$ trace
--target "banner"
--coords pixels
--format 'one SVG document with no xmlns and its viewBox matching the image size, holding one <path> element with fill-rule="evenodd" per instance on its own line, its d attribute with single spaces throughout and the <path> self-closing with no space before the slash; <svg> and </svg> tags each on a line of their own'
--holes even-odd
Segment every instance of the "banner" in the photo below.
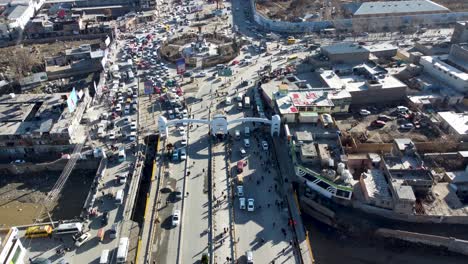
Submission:
<svg viewBox="0 0 468 264">
<path fill-rule="evenodd" d="M 77 94 L 75 89 L 74 87 L 68 98 L 67 99 L 67 105 L 70 113 L 74 112 L 76 108 L 78 100 Z"/>
<path fill-rule="evenodd" d="M 223 69 L 219 69 L 218 72 L 218 76 L 230 77 L 233 74 L 231 69 L 229 68 L 225 68 Z"/>
<path fill-rule="evenodd" d="M 185 59 L 183 58 L 181 58 L 177 60 L 176 63 L 177 74 L 182 74 L 186 71 L 185 66 Z"/>
<path fill-rule="evenodd" d="M 145 95 L 149 95 L 154 93 L 154 90 L 152 82 L 148 81 L 147 80 L 144 84 L 144 93 Z"/>
</svg>

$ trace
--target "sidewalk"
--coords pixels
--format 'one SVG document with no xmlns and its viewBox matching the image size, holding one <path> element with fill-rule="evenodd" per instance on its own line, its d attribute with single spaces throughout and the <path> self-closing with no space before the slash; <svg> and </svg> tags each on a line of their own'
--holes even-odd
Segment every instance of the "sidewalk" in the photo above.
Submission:
<svg viewBox="0 0 468 264">
<path fill-rule="evenodd" d="M 213 195 L 213 254 L 214 258 L 213 263 L 233 263 L 235 258 L 234 253 L 234 247 L 232 217 L 231 210 L 232 210 L 230 198 L 231 194 L 230 182 L 227 175 L 225 157 L 226 159 L 225 143 L 224 142 L 213 145 L 212 155 Z M 229 257 L 231 261 L 227 261 Z"/>
<path fill-rule="evenodd" d="M 287 200 L 290 213 L 290 217 L 294 220 L 296 224 L 294 225 L 295 237 L 297 243 L 296 248 L 300 254 L 300 258 L 302 259 L 302 263 L 315 263 L 314 259 L 312 249 L 303 224 L 300 211 L 299 206 L 296 201 L 295 194 L 293 191 L 291 183 L 291 174 L 295 174 L 294 165 L 289 155 L 289 147 L 283 139 L 276 137 L 274 139 L 274 145 L 276 152 L 277 158 L 279 162 L 281 175 L 283 176 L 283 182 L 282 186 L 287 194 Z M 278 151 L 280 149 L 283 151 Z M 286 183 L 286 179 L 288 180 Z"/>
</svg>

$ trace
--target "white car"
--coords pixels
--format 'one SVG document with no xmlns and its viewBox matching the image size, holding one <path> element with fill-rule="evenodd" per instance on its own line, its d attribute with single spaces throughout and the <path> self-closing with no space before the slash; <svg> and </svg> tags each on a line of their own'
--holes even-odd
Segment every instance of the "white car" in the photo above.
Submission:
<svg viewBox="0 0 468 264">
<path fill-rule="evenodd" d="M 76 247 L 80 247 L 83 244 L 90 239 L 91 235 L 89 232 L 86 232 L 76 239 L 75 245 Z"/>
<path fill-rule="evenodd" d="M 172 217 L 172 226 L 177 226 L 180 222 L 180 210 L 175 210 Z"/>
<path fill-rule="evenodd" d="M 178 129 L 180 135 L 183 136 L 186 134 L 185 127 L 184 126 L 180 126 Z"/>
<path fill-rule="evenodd" d="M 254 204 L 254 200 L 253 198 L 249 198 L 247 204 L 247 209 L 248 211 L 253 212 L 255 207 Z"/>
<path fill-rule="evenodd" d="M 187 145 L 187 137 L 184 136 L 182 139 L 181 143 L 183 146 Z"/>
<path fill-rule="evenodd" d="M 263 150 L 268 150 L 269 147 L 267 142 L 266 141 L 262 141 L 262 146 Z"/>
<path fill-rule="evenodd" d="M 137 125 L 136 121 L 132 121 L 130 125 L 131 132 L 132 131 L 136 131 L 137 129 Z"/>
<path fill-rule="evenodd" d="M 113 131 L 112 130 L 109 134 L 109 140 L 115 140 L 116 136 L 115 138 L 115 132 Z"/>
<path fill-rule="evenodd" d="M 244 186 L 240 185 L 238 186 L 237 187 L 237 193 L 239 197 L 243 197 L 244 196 L 244 192 L 243 187 Z"/>
<path fill-rule="evenodd" d="M 371 114 L 371 112 L 365 109 L 361 109 L 359 113 L 361 114 L 359 115 L 366 116 L 367 116 Z"/>
<path fill-rule="evenodd" d="M 128 137 L 129 140 L 132 141 L 136 141 L 136 131 L 135 133 L 134 131 L 130 133 Z"/>
<path fill-rule="evenodd" d="M 180 152 L 180 160 L 186 160 L 187 156 L 186 151 L 185 149 L 181 149 Z"/>
</svg>

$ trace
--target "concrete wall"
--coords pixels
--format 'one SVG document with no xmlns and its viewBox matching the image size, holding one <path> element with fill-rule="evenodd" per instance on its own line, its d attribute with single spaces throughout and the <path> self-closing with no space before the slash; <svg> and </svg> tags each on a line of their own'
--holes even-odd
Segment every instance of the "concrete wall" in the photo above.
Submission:
<svg viewBox="0 0 468 264">
<path fill-rule="evenodd" d="M 319 31 L 326 28 L 333 27 L 339 30 L 347 31 L 364 32 L 362 31 L 377 32 L 395 30 L 403 26 L 432 25 L 454 23 L 461 20 L 468 20 L 468 12 L 457 12 L 445 14 L 430 14 L 407 16 L 381 17 L 369 18 L 340 19 L 331 21 L 297 22 L 292 22 L 271 20 L 256 11 L 255 4 L 255 0 L 251 0 L 250 2 L 254 20 L 259 25 L 271 31 L 284 32 L 291 32 L 302 33 Z"/>
<path fill-rule="evenodd" d="M 468 241 L 464 240 L 457 239 L 452 237 L 446 237 L 424 234 L 404 231 L 398 230 L 393 230 L 381 228 L 376 231 L 376 234 L 384 237 L 388 237 L 407 241 L 415 243 L 421 243 L 427 245 L 438 247 L 445 247 L 450 251 L 466 255 L 468 255 Z"/>
<path fill-rule="evenodd" d="M 0 164 L 0 170 L 5 170 L 12 174 L 17 174 L 38 172 L 49 171 L 62 171 L 67 163 L 69 159 L 59 159 L 51 162 L 41 163 L 32 163 L 28 162 L 23 164 Z M 84 160 L 79 160 L 75 166 L 75 168 L 84 169 L 97 169 L 100 159 L 89 158 Z"/>
<path fill-rule="evenodd" d="M 351 147 L 345 147 L 346 152 L 353 153 L 379 153 L 383 152 L 384 153 L 390 153 L 393 146 L 393 144 L 389 143 L 362 143 L 356 142 L 353 138 L 353 143 Z"/>
<path fill-rule="evenodd" d="M 363 211 L 367 213 L 377 215 L 386 218 L 407 222 L 419 223 L 450 224 L 459 224 L 468 225 L 468 217 L 464 216 L 439 216 L 419 215 L 399 214 L 391 210 L 384 209 L 369 205 L 356 201 L 353 202 L 353 207 Z"/>
<path fill-rule="evenodd" d="M 398 87 L 400 88 L 380 89 L 370 89 L 362 91 L 351 92 L 351 100 L 352 100 L 351 104 L 354 105 L 373 104 L 381 102 L 384 103 L 388 103 L 392 101 L 396 102 L 397 101 L 401 101 L 405 100 L 406 96 L 406 87 Z"/>
</svg>

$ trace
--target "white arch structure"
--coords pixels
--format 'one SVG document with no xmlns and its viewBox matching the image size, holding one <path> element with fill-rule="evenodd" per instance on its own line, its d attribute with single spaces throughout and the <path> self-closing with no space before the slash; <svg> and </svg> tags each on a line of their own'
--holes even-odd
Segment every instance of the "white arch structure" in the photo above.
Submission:
<svg viewBox="0 0 468 264">
<path fill-rule="evenodd" d="M 235 119 L 233 120 L 227 121 L 226 117 L 222 115 L 215 115 L 211 121 L 204 119 L 179 119 L 168 121 L 164 116 L 160 116 L 158 120 L 158 128 L 161 136 L 165 136 L 168 135 L 168 127 L 174 125 L 178 123 L 189 123 L 208 124 L 210 127 L 212 136 L 216 136 L 218 134 L 227 134 L 228 130 L 228 125 L 235 123 L 256 122 L 267 124 L 271 126 L 270 132 L 272 136 L 279 136 L 280 130 L 281 119 L 279 115 L 274 115 L 271 120 L 264 118 L 251 117 Z"/>
</svg>

